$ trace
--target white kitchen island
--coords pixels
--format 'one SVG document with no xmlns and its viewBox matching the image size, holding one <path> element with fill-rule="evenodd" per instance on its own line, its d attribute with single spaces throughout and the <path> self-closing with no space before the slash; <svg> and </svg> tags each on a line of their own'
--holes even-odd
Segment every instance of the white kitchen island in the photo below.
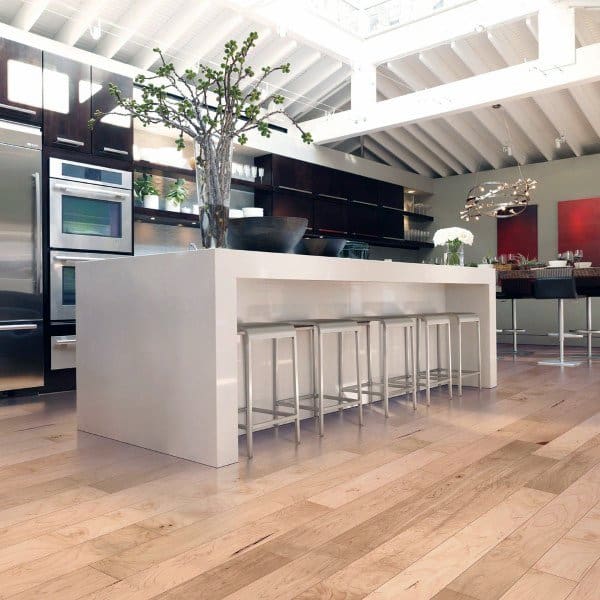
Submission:
<svg viewBox="0 0 600 600">
<path fill-rule="evenodd" d="M 392 262 L 358 260 L 218 249 L 178 253 L 132 257 L 81 264 L 77 269 L 77 405 L 78 429 L 217 467 L 238 461 L 238 407 L 241 401 L 241 367 L 237 323 L 349 317 L 361 315 L 377 316 L 450 311 L 478 313 L 482 322 L 482 385 L 489 388 L 496 386 L 496 337 L 495 274 L 494 270 Z M 270 354 L 267 348 L 257 356 L 256 401 L 270 407 Z M 310 387 L 307 342 L 300 345 L 301 392 L 306 392 Z M 464 369 L 474 369 L 474 336 L 467 332 L 463 340 Z M 326 349 L 325 379 L 337 380 L 337 359 Z M 284 362 L 280 375 L 282 388 L 289 384 L 289 363 L 282 348 Z M 391 365 L 400 364 L 401 340 L 389 350 Z M 348 362 L 348 382 L 352 375 L 350 358 Z"/>
</svg>

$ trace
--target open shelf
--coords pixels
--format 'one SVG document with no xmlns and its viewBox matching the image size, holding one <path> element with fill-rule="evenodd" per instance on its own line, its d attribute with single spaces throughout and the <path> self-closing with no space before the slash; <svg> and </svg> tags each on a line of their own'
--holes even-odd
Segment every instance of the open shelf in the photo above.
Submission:
<svg viewBox="0 0 600 600">
<path fill-rule="evenodd" d="M 199 216 L 195 214 L 184 213 L 168 211 L 157 209 L 151 209 L 138 206 L 134 206 L 134 220 L 140 222 L 146 222 L 165 225 L 191 227 L 199 227 Z"/>
<path fill-rule="evenodd" d="M 408 217 L 423 221 L 432 222 L 434 221 L 434 217 L 432 216 L 420 213 L 416 213 L 402 210 L 401 213 Z"/>
</svg>

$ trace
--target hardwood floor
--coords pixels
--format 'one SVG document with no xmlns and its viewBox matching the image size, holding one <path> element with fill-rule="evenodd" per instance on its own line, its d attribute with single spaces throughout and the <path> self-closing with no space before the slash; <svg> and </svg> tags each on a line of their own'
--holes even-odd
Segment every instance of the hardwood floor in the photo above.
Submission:
<svg viewBox="0 0 600 600">
<path fill-rule="evenodd" d="M 256 434 L 254 460 L 217 470 L 75 431 L 74 394 L 60 394 L 0 403 L 0 598 L 78 600 L 288 599 L 559 600 L 598 600 L 600 596 L 600 362 L 563 369 L 537 366 L 535 356 L 499 361 L 500 386 L 480 392 L 466 387 L 463 397 L 449 401 L 444 391 L 434 391 L 429 410 L 421 402 L 415 414 L 407 399 L 394 400 L 387 423 L 378 404 L 366 410 L 365 427 L 359 431 L 355 409 L 326 417 L 326 438 L 315 436 L 313 422 L 304 422 L 302 444 L 295 448 L 291 426 Z"/>
</svg>

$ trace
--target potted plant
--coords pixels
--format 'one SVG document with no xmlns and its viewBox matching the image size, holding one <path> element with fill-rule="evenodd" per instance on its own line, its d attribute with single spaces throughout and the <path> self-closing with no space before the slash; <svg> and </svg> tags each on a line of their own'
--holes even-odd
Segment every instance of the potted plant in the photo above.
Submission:
<svg viewBox="0 0 600 600">
<path fill-rule="evenodd" d="M 485 256 L 484 256 L 481 262 L 477 266 L 480 268 L 488 268 L 493 269 L 494 267 L 495 262 L 494 258 L 488 255 L 487 255 Z"/>
<path fill-rule="evenodd" d="M 241 44 L 232 39 L 225 44 L 223 57 L 216 68 L 201 63 L 180 73 L 158 48 L 154 49 L 161 61 L 154 76 L 137 75 L 135 82 L 141 89 L 141 101 L 125 97 L 117 85 L 109 84 L 109 91 L 124 114 L 139 120 L 144 125 L 161 124 L 177 132 L 176 146 L 179 150 L 185 147 L 185 135 L 193 139 L 195 151 L 196 182 L 200 206 L 200 225 L 203 246 L 207 248 L 225 246 L 230 196 L 233 143 L 246 144 L 248 132 L 256 129 L 263 137 L 270 137 L 269 120 L 276 115 L 286 115 L 282 107 L 285 98 L 279 93 L 265 94 L 264 89 L 268 78 L 275 72 L 290 73 L 290 63 L 273 67 L 265 66 L 257 71 L 247 63 L 248 57 L 259 35 L 252 31 Z M 304 142 L 311 143 L 313 138 L 294 119 L 287 117 L 299 131 Z M 90 122 L 90 128 L 104 114 L 98 111 Z"/>
<path fill-rule="evenodd" d="M 133 187 L 134 187 L 134 191 L 137 197 L 143 204 L 144 208 L 157 209 L 159 208 L 159 198 L 158 193 L 152 181 L 152 176 L 147 173 L 143 173 L 139 178 L 135 180 Z"/>
<path fill-rule="evenodd" d="M 457 227 L 440 229 L 436 231 L 433 238 L 433 242 L 435 246 L 446 246 L 446 250 L 444 254 L 444 264 L 449 265 L 464 266 L 464 244 L 472 245 L 474 240 L 473 234 L 468 230 Z"/>
<path fill-rule="evenodd" d="M 187 198 L 187 191 L 185 185 L 185 179 L 179 178 L 174 182 L 172 183 L 166 196 L 166 210 L 180 213 L 182 205 Z"/>
</svg>

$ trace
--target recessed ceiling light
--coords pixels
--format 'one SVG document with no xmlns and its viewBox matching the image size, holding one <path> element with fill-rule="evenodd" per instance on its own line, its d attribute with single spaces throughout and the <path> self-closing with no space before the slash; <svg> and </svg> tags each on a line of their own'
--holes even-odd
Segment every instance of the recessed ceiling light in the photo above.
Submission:
<svg viewBox="0 0 600 600">
<path fill-rule="evenodd" d="M 415 190 L 410 189 L 412 190 L 407 190 L 407 193 L 410 194 L 415 194 Z"/>
</svg>

